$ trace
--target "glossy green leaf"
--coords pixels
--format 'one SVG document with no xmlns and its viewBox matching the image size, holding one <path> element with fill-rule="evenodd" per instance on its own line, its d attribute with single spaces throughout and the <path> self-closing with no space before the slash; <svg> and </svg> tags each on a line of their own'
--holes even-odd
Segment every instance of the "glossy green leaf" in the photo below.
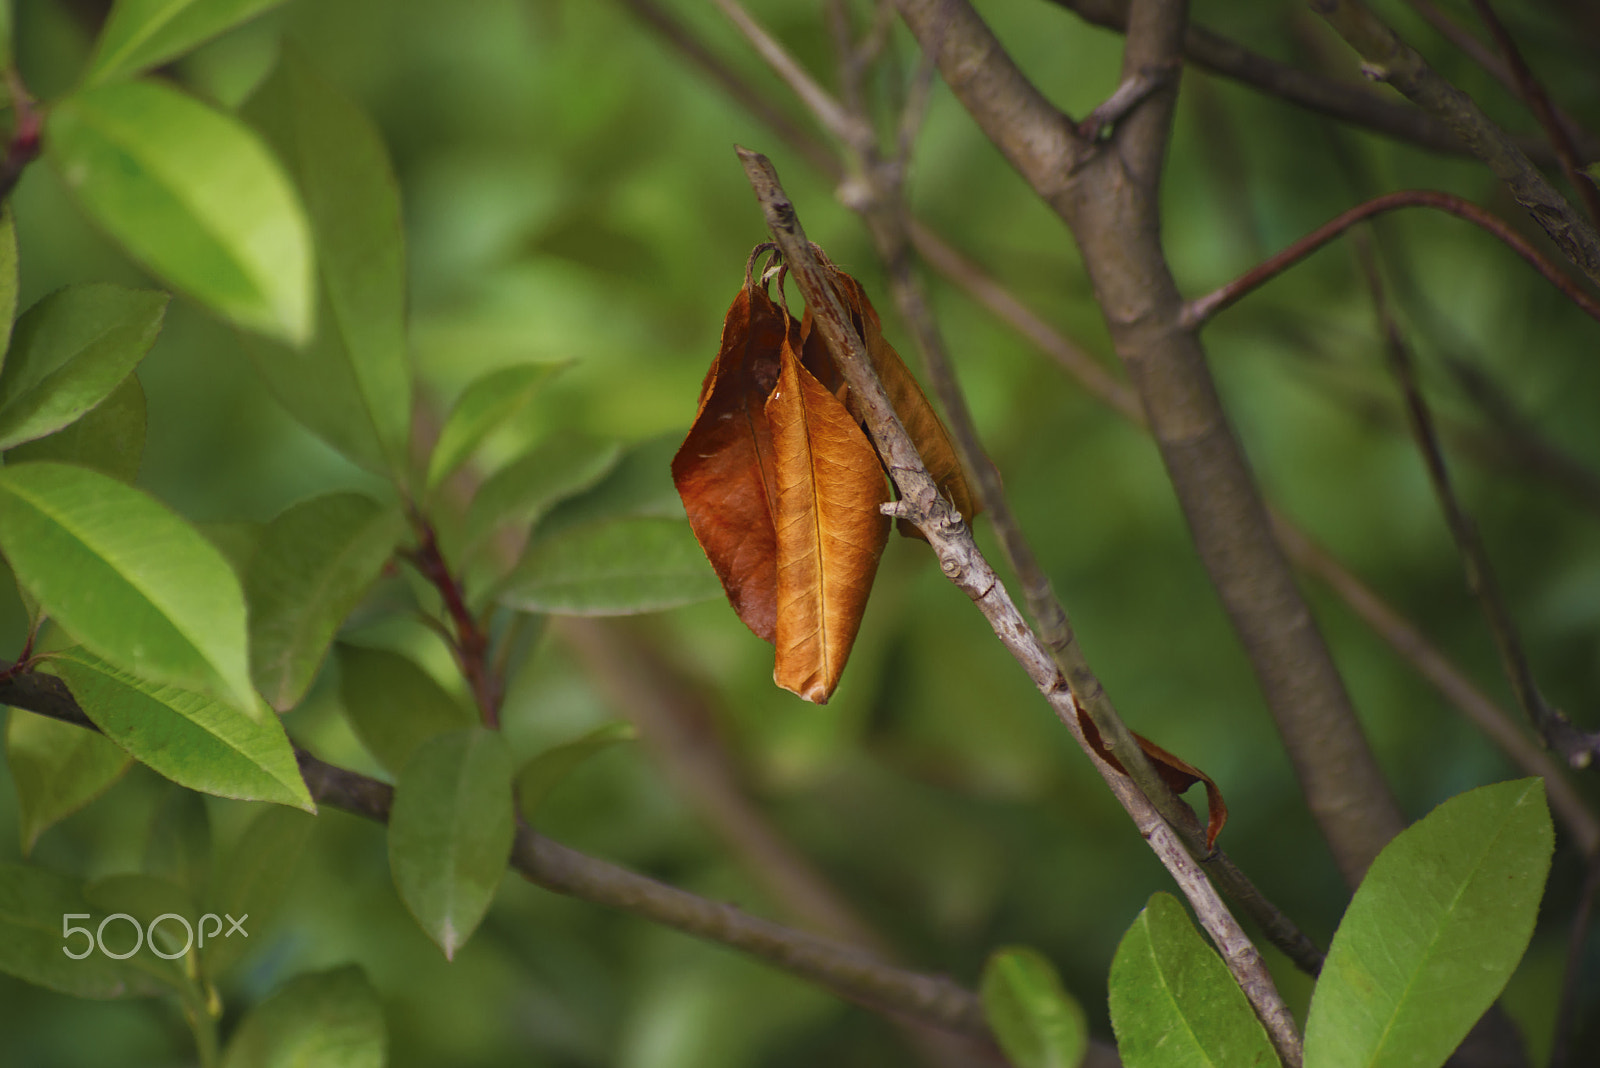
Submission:
<svg viewBox="0 0 1600 1068">
<path fill-rule="evenodd" d="M 6 729 L 6 753 L 17 796 L 22 854 L 28 855 L 42 831 L 94 800 L 125 772 L 131 760 L 118 746 L 92 731 L 13 708 Z"/>
<path fill-rule="evenodd" d="M 137 478 L 142 462 L 147 426 L 146 396 L 137 374 L 130 374 L 106 399 L 74 422 L 53 433 L 10 449 L 5 454 L 5 463 L 12 464 L 39 461 L 54 461 L 93 469 L 120 481 L 131 483 Z"/>
<path fill-rule="evenodd" d="M 101 29 L 84 81 L 89 86 L 157 67 L 189 51 L 204 42 L 282 2 L 278 0 L 117 0 Z"/>
<path fill-rule="evenodd" d="M 721 596 L 721 587 L 685 520 L 642 517 L 609 520 L 567 529 L 532 544 L 507 581 L 499 601 L 519 610 L 571 615 L 618 615 L 656 611 Z"/>
<path fill-rule="evenodd" d="M 237 120 L 155 81 L 109 84 L 70 96 L 53 106 L 46 125 L 46 157 L 86 210 L 135 257 L 160 277 L 240 325 L 300 345 L 312 334 L 312 244 L 301 206 L 281 168 L 257 137 Z"/>
<path fill-rule="evenodd" d="M 510 757 L 499 734 L 477 727 L 432 738 L 418 749 L 402 771 L 396 785 L 388 832 L 390 866 L 399 894 L 420 925 L 449 958 L 464 944 L 487 911 L 508 861 L 514 832 Z"/>
<path fill-rule="evenodd" d="M 601 726 L 572 741 L 551 747 L 530 758 L 517 773 L 515 783 L 519 810 L 526 821 L 532 823 L 539 808 L 552 791 L 585 761 L 618 743 L 635 740 L 637 733 L 632 723 L 616 722 Z"/>
<path fill-rule="evenodd" d="M 526 407 L 543 384 L 562 364 L 525 364 L 502 368 L 489 372 L 470 384 L 457 400 L 445 422 L 431 456 L 426 484 L 431 488 L 466 461 L 488 435 Z"/>
<path fill-rule="evenodd" d="M 4 205 L 0 205 L 0 361 L 5 357 L 15 318 L 19 284 L 18 269 L 18 252 L 14 217 L 8 200 Z M 5 23 L 6 41 L 0 51 L 0 62 L 10 64 L 6 55 L 9 51 L 9 2 L 0 3 L 0 22 Z"/>
<path fill-rule="evenodd" d="M 67 954 L 84 954 L 105 914 L 86 901 L 80 880 L 28 865 L 0 864 L 0 972 L 76 997 L 102 999 L 155 994 L 163 988 L 149 973 L 103 954 L 97 946 L 78 960 Z M 108 940 L 121 935 L 132 941 L 131 930 L 122 920 L 107 927 Z M 89 931 L 65 933 L 68 926 Z"/>
<path fill-rule="evenodd" d="M 158 336 L 169 297 L 164 293 L 99 283 L 73 286 L 55 292 L 31 306 L 17 321 L 11 347 L 0 375 L 0 449 L 6 449 L 65 428 L 103 401 L 128 378 Z"/>
<path fill-rule="evenodd" d="M 239 582 L 221 554 L 193 528 L 148 495 L 98 472 L 56 463 L 29 463 L 0 469 L 0 546 L 20 583 L 63 628 L 95 654 L 146 679 L 212 693 L 248 715 L 259 715 L 259 702 L 249 680 L 244 596 Z"/>
<path fill-rule="evenodd" d="M 382 1068 L 386 1057 L 386 1035 L 381 1002 L 359 966 L 349 965 L 324 972 L 297 974 L 247 1015 L 225 1050 L 221 1068 L 312 1068 Z"/>
<path fill-rule="evenodd" d="M 1313 995 L 1306 1033 L 1306 1068 L 1403 1067 L 1420 1068 L 1442 1065 L 1507 983 L 1530 940 L 1553 852 L 1553 830 L 1541 778 L 1529 778 L 1486 786 L 1451 798 L 1388 844 L 1373 863 L 1342 919 Z"/>
<path fill-rule="evenodd" d="M 1009 947 L 994 951 L 984 966 L 980 992 L 987 1021 L 1013 1068 L 1078 1068 L 1088 1049 L 1088 1026 L 1082 1006 L 1063 988 L 1053 965 L 1042 954 L 1028 947 Z"/>
<path fill-rule="evenodd" d="M 338 649 L 341 698 L 354 731 L 374 757 L 392 773 L 399 774 L 419 746 L 437 735 L 473 726 L 478 721 L 474 712 L 442 688 L 436 680 L 409 658 L 387 650 L 341 644 Z"/>
<path fill-rule="evenodd" d="M 313 832 L 316 818 L 302 811 L 279 806 L 267 806 L 257 815 L 217 864 L 207 899 L 208 911 L 241 920 L 243 931 L 233 931 L 226 922 L 220 931 L 208 939 L 202 950 L 208 975 L 219 976 L 261 942 L 290 887 L 300 857 Z"/>
<path fill-rule="evenodd" d="M 399 511 L 356 493 L 337 493 L 299 502 L 272 520 L 263 531 L 246 573 L 245 587 L 250 611 L 251 666 L 255 684 L 273 707 L 283 712 L 297 704 L 309 687 L 341 623 L 362 598 L 389 559 L 406 526 Z"/>
<path fill-rule="evenodd" d="M 666 434 L 637 443 L 627 448 L 613 468 L 590 489 L 567 499 L 549 510 L 540 521 L 535 532 L 537 537 L 550 537 L 569 528 L 594 523 L 600 520 L 630 517 L 685 518 L 685 511 L 671 477 L 670 463 L 682 440 L 682 434 Z"/>
<path fill-rule="evenodd" d="M 228 521 L 197 524 L 197 528 L 222 554 L 243 583 L 266 528 L 266 523 L 253 521 Z"/>
<path fill-rule="evenodd" d="M 90 719 L 132 756 L 182 786 L 223 797 L 268 801 L 315 811 L 288 739 L 276 717 L 268 713 L 255 720 L 203 695 L 144 681 L 78 650 L 52 656 L 45 667 L 65 681 Z"/>
<path fill-rule="evenodd" d="M 323 331 L 338 337 L 332 349 L 343 356 L 356 388 L 365 422 L 371 427 L 391 472 L 400 475 L 407 471 L 411 413 L 412 376 L 406 337 L 405 266 L 399 192 L 383 141 L 374 125 L 358 106 L 290 50 L 244 110 L 279 152 L 296 179 L 315 233 L 321 282 L 329 314 L 323 318 Z"/>
<path fill-rule="evenodd" d="M 482 541 L 495 527 L 503 523 L 528 523 L 558 502 L 593 487 L 613 469 L 622 453 L 617 443 L 561 433 L 542 443 L 490 475 L 476 491 L 467 514 L 465 540 L 470 547 Z"/>
<path fill-rule="evenodd" d="M 1169 894 L 1155 893 L 1121 940 L 1111 967 L 1107 1000 L 1124 1068 L 1252 1068 L 1280 1063 L 1262 1026 L 1223 963 L 1195 929 L 1182 905 Z"/>
</svg>

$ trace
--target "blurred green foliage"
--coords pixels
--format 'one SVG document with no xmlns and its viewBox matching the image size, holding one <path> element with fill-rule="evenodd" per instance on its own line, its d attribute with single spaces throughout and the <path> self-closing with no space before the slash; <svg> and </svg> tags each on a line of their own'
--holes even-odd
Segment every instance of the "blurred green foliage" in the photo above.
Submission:
<svg viewBox="0 0 1600 1068">
<path fill-rule="evenodd" d="M 730 146 L 740 142 L 772 156 L 814 239 L 876 296 L 886 292 L 868 237 L 820 176 L 618 3 L 549 0 L 298 0 L 225 35 L 161 71 L 190 91 L 231 109 L 269 73 L 283 39 L 374 116 L 400 178 L 420 419 L 439 425 L 467 384 L 489 370 L 530 361 L 567 363 L 481 453 L 488 467 L 545 438 L 675 442 L 685 429 L 748 250 L 766 235 Z M 718 600 L 654 616 L 650 637 L 711 694 L 718 721 L 764 809 L 911 963 L 974 984 L 992 947 L 1021 942 L 1042 949 L 1105 1037 L 1105 978 L 1119 938 L 1166 876 L 1027 680 L 917 542 L 893 541 L 848 671 L 832 703 L 814 708 L 771 686 L 771 652 Z M 842 1066 L 911 1063 L 895 1032 L 878 1019 L 733 953 L 505 878 L 479 933 L 447 963 L 394 894 L 380 829 L 324 808 L 298 867 L 280 921 L 225 989 L 224 1034 L 289 975 L 358 962 L 381 999 L 392 1065 Z M 1325 945 L 1347 896 L 1305 810 L 1248 669 L 1192 551 L 1153 446 L 960 292 L 934 279 L 932 297 L 991 456 L 1096 668 L 1130 724 L 1215 777 L 1233 813 L 1222 842 L 1273 899 Z M 1400 607 L 1508 708 L 1510 698 L 1396 404 L 1366 291 L 1347 247 L 1336 243 L 1218 318 L 1206 341 L 1227 406 L 1268 494 Z M 1164 186 L 1166 247 L 1185 293 L 1202 294 L 1356 201 L 1392 187 L 1442 187 L 1519 214 L 1484 169 L 1348 130 L 1199 71 L 1187 71 Z M 1531 426 L 1584 464 L 1600 464 L 1595 327 L 1490 238 L 1455 220 L 1416 212 L 1374 226 L 1432 397 L 1451 419 L 1489 425 L 1446 369 L 1451 358 L 1480 367 Z M 263 522 L 310 495 L 376 483 L 301 427 L 268 394 L 233 330 L 181 295 L 141 370 L 150 421 L 140 485 L 196 523 Z M 1585 724 L 1600 677 L 1600 555 L 1593 507 L 1518 469 L 1491 440 L 1487 463 L 1456 453 L 1461 492 L 1480 522 L 1546 694 Z M 939 88 L 915 157 L 914 209 L 1084 347 L 1113 360 L 1071 239 Z M 540 828 L 565 843 L 767 915 L 778 910 L 636 746 L 614 746 L 573 772 L 539 809 Z M 1324 589 L 1307 587 L 1383 764 L 1412 819 L 1452 794 L 1517 772 Z M 150 1001 L 81 1002 L 0 975 L 0 1064 L 139 1067 L 190 1062 L 192 1043 L 177 1013 Z M 161 868 L 172 784 L 136 765 L 100 799 L 39 837 L 31 861 L 84 877 Z M 50 170 L 32 166 L 14 193 L 23 308 L 69 282 L 153 283 L 75 207 Z M 1119 39 L 1043 2 L 984 6 L 1021 65 L 1057 103 L 1080 116 L 1116 84 Z M 505 735 L 517 762 L 618 717 L 560 640 L 543 636 L 504 707 Z M 16 56 L 29 87 L 45 101 L 70 89 L 87 62 L 103 4 L 21 0 L 14 15 Z M 1547 1041 L 1579 872 L 1559 843 L 1541 926 L 1505 998 L 1539 1062 Z M 1207 0 L 1194 17 L 1281 59 L 1352 74 L 1339 43 L 1293 8 Z M 1600 125 L 1600 79 L 1583 40 L 1562 33 L 1552 4 L 1506 13 L 1557 100 L 1591 126 Z M 335 672 L 326 671 L 285 726 L 329 761 L 384 776 L 345 718 Z M 1397 4 L 1384 13 L 1503 122 L 1532 128 L 1512 99 Z M 763 0 L 750 8 L 818 74 L 832 78 L 831 49 L 816 7 Z M 792 115 L 800 110 L 708 5 L 677 3 L 675 12 Z M 460 694 L 446 650 L 422 628 L 357 622 L 360 643 L 407 650 Z M 202 832 L 224 847 L 246 831 L 250 805 L 205 797 Z M 0 768 L 0 863 L 18 860 L 24 819 Z M 1 654 L 20 650 L 27 616 L 6 585 Z M 1302 1020 L 1310 985 L 1269 949 L 1268 960 Z M 888 335 L 910 356 L 909 336 L 879 298 Z M 915 63 L 907 37 L 894 33 L 900 77 Z"/>
</svg>

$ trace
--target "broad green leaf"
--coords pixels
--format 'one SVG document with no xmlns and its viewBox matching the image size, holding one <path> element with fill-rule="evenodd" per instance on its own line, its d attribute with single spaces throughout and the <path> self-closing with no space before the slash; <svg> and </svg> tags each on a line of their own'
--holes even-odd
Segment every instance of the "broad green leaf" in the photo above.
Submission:
<svg viewBox="0 0 1600 1068">
<path fill-rule="evenodd" d="M 202 43 L 276 5 L 283 0 L 118 0 L 109 14 L 97 40 L 96 47 L 83 81 L 89 86 L 156 67 L 187 52 Z"/>
<path fill-rule="evenodd" d="M 170 784 L 152 822 L 144 853 L 142 872 L 167 878 L 198 896 L 209 882 L 212 847 L 212 832 L 209 812 L 202 794 Z"/>
<path fill-rule="evenodd" d="M 422 927 L 450 960 L 479 924 L 492 899 L 507 864 L 514 832 L 510 757 L 498 733 L 475 727 L 433 738 L 418 749 L 402 771 L 396 784 L 388 831 L 390 867 L 399 895 Z"/>
<path fill-rule="evenodd" d="M 147 425 L 147 411 L 145 394 L 137 374 L 130 374 L 105 400 L 71 424 L 53 433 L 10 449 L 4 455 L 7 464 L 41 461 L 55 461 L 93 469 L 123 482 L 133 482 L 138 475 L 142 461 Z"/>
<path fill-rule="evenodd" d="M 564 529 L 560 533 L 533 543 L 508 579 L 498 601 L 519 610 L 571 615 L 617 615 L 655 611 L 721 596 L 722 588 L 687 524 L 683 520 L 644 517 L 615 519 Z"/>
<path fill-rule="evenodd" d="M 100 283 L 70 286 L 41 299 L 18 318 L 11 347 L 0 375 L 0 450 L 61 430 L 104 401 L 127 378 L 149 350 L 160 330 L 169 297 L 164 293 Z"/>
<path fill-rule="evenodd" d="M 265 807 L 251 822 L 217 866 L 207 899 L 209 912 L 239 920 L 243 930 L 235 932 L 225 919 L 219 933 L 210 936 L 202 949 L 208 975 L 220 976 L 261 940 L 287 893 L 299 858 L 315 827 L 315 816 L 280 806 Z"/>
<path fill-rule="evenodd" d="M 14 217 L 8 200 L 0 209 L 0 361 L 5 357 L 15 317 L 19 283 L 18 272 L 18 253 Z M 9 32 L 10 2 L 0 2 L 0 33 L 4 33 L 4 40 L 0 44 L 0 65 L 9 66 Z"/>
<path fill-rule="evenodd" d="M 290 49 L 244 111 L 279 152 L 296 179 L 315 233 L 321 284 L 330 313 L 323 320 L 323 331 L 338 336 L 334 350 L 343 354 L 357 390 L 366 422 L 371 426 L 391 472 L 399 477 L 407 471 L 412 397 L 412 376 L 406 337 L 405 268 L 399 192 L 383 141 L 372 122 L 351 99 L 327 82 Z"/>
<path fill-rule="evenodd" d="M 426 483 L 431 489 L 468 459 L 489 434 L 526 407 L 546 379 L 563 365 L 559 364 L 526 364 L 497 369 L 484 375 L 468 385 L 456 402 L 447 418 L 431 456 Z"/>
<path fill-rule="evenodd" d="M 443 689 L 435 679 L 409 658 L 387 650 L 341 644 L 338 649 L 342 701 L 353 729 L 372 755 L 389 771 L 398 775 L 418 747 L 434 736 L 476 725 L 477 716 L 465 705 Z"/>
<path fill-rule="evenodd" d="M 195 926 L 201 916 L 184 888 L 170 879 L 142 873 L 118 873 L 89 881 L 84 888 L 84 898 L 97 910 L 107 915 L 120 913 L 132 916 L 146 932 L 146 944 L 129 962 L 137 961 L 163 971 L 174 967 L 151 949 L 148 943 L 153 922 L 168 915 L 180 917 L 182 921 L 168 918 L 154 926 L 154 936 L 162 953 L 194 952 L 198 938 Z M 135 941 L 131 926 L 123 920 L 107 928 L 106 938 L 117 937 L 116 952 L 126 951 Z"/>
<path fill-rule="evenodd" d="M 273 519 L 264 530 L 246 572 L 245 585 L 249 607 L 252 674 L 257 686 L 273 707 L 283 712 L 297 704 L 309 687 L 341 623 L 362 598 L 392 554 L 406 526 L 399 511 L 356 493 L 337 493 L 300 502 Z"/>
<path fill-rule="evenodd" d="M 25 857 L 44 830 L 94 800 L 124 773 L 131 760 L 119 747 L 95 732 L 17 709 L 11 710 L 6 733 L 6 752 L 18 799 L 18 818 L 22 852 Z"/>
<path fill-rule="evenodd" d="M 255 135 L 236 120 L 158 82 L 109 84 L 70 96 L 55 104 L 46 123 L 46 158 L 90 214 L 136 258 L 165 280 L 235 323 L 299 345 L 312 334 L 312 243 L 302 209 L 283 171 Z"/>
<path fill-rule="evenodd" d="M 148 495 L 98 472 L 56 463 L 29 463 L 0 469 L 0 545 L 20 583 L 61 626 L 93 653 L 145 679 L 212 693 L 248 715 L 260 715 L 259 702 L 249 679 L 244 598 L 239 582 L 221 554 L 193 528 Z"/>
<path fill-rule="evenodd" d="M 1084 1011 L 1075 998 L 1065 991 L 1052 964 L 1042 954 L 1028 947 L 1008 947 L 993 952 L 984 966 L 981 995 L 987 1021 L 1013 1068 L 1078 1068 L 1088 1049 L 1088 1028 Z"/>
<path fill-rule="evenodd" d="M 1553 830 L 1541 778 L 1529 778 L 1487 786 L 1453 797 L 1390 842 L 1374 861 L 1341 921 L 1313 996 L 1306 1030 L 1306 1068 L 1441 1066 L 1507 983 L 1531 938 L 1553 851 Z"/>
<path fill-rule="evenodd" d="M 637 732 L 631 723 L 615 722 L 601 726 L 572 741 L 551 747 L 530 758 L 517 773 L 515 783 L 519 810 L 526 821 L 532 823 L 539 808 L 552 791 L 578 767 L 593 756 L 620 742 L 632 741 Z"/>
<path fill-rule="evenodd" d="M 93 940 L 104 914 L 85 900 L 81 881 L 29 865 L 0 864 L 0 972 L 74 997 L 105 999 L 156 994 L 163 988 L 149 973 L 103 954 Z M 106 928 L 108 940 L 121 936 L 133 940 L 127 921 L 117 921 Z M 94 949 L 77 960 L 65 953 L 80 954 L 92 944 Z M 67 933 L 68 926 L 89 931 Z"/>
<path fill-rule="evenodd" d="M 628 448 L 607 475 L 585 492 L 564 500 L 544 515 L 535 531 L 536 537 L 548 537 L 572 527 L 593 523 L 598 520 L 631 517 L 685 518 L 684 507 L 671 478 L 670 463 L 682 440 L 682 434 L 665 434 L 635 444 Z"/>
<path fill-rule="evenodd" d="M 616 443 L 563 434 L 547 440 L 486 478 L 475 494 L 467 512 L 465 542 L 470 547 L 477 544 L 501 523 L 527 523 L 560 501 L 595 486 L 617 463 L 622 451 Z"/>
<path fill-rule="evenodd" d="M 1221 961 L 1193 927 L 1183 906 L 1169 894 L 1155 893 L 1122 939 L 1110 969 L 1108 1001 L 1119 1052 L 1126 1068 L 1250 1068 L 1280 1063 L 1246 998 Z"/>
<path fill-rule="evenodd" d="M 222 1059 L 222 1068 L 383 1068 L 387 1041 L 381 1002 L 358 964 L 326 971 L 300 974 L 289 980 L 247 1015 L 232 1038 Z"/>
<path fill-rule="evenodd" d="M 243 583 L 251 563 L 266 528 L 266 523 L 254 521 L 226 521 L 197 524 L 197 528 L 222 554 Z"/>
<path fill-rule="evenodd" d="M 45 666 L 65 681 L 90 719 L 135 758 L 180 785 L 219 796 L 273 802 L 316 811 L 287 738 L 277 718 L 269 713 L 255 720 L 201 694 L 146 682 L 78 650 L 54 655 Z"/>
</svg>

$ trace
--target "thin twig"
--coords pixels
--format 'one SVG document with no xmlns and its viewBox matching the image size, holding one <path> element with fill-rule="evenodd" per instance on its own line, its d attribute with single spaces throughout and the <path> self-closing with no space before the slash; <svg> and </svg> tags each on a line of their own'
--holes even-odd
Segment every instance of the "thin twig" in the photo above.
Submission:
<svg viewBox="0 0 1600 1068">
<path fill-rule="evenodd" d="M 1600 303 L 1534 248 L 1506 222 L 1470 200 L 1437 190 L 1402 190 L 1382 195 L 1352 208 L 1216 290 L 1186 303 L 1182 320 L 1189 329 L 1197 329 L 1217 314 L 1361 221 L 1406 207 L 1429 207 L 1466 220 L 1493 235 L 1535 269 L 1589 316 L 1600 322 Z"/>
<path fill-rule="evenodd" d="M 504 695 L 504 680 L 494 671 L 489 654 L 489 635 L 467 605 L 463 588 L 444 557 L 432 524 L 418 512 L 411 517 L 418 541 L 417 549 L 403 555 L 439 592 L 450 622 L 451 630 L 442 630 L 472 693 L 485 726 L 498 730 L 500 708 Z"/>
</svg>

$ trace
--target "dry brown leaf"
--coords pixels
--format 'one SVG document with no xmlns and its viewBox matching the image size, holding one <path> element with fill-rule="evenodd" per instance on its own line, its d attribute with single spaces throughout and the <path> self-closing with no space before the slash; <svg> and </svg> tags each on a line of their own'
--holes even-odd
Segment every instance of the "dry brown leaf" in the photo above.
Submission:
<svg viewBox="0 0 1600 1068">
<path fill-rule="evenodd" d="M 854 641 L 887 536 L 888 522 L 879 507 L 889 499 L 884 476 L 872 445 L 840 400 L 801 364 L 798 332 L 783 345 L 779 381 L 766 405 L 775 460 L 777 560 L 776 684 L 812 702 L 825 703 L 836 685 Z"/>
<path fill-rule="evenodd" d="M 777 546 L 773 516 L 776 512 L 771 439 L 764 405 L 779 375 L 779 356 L 787 330 L 787 316 L 761 287 L 748 283 L 735 298 L 725 320 L 719 352 L 703 383 L 696 417 L 671 466 L 673 477 L 693 530 L 719 578 L 738 617 L 759 637 L 773 642 L 777 631 Z"/>
<path fill-rule="evenodd" d="M 1135 732 L 1130 732 L 1151 763 L 1153 769 L 1174 793 L 1180 795 L 1197 782 L 1204 782 L 1207 796 L 1208 818 L 1206 829 L 1206 843 L 1208 848 L 1213 846 L 1228 817 L 1228 811 L 1220 790 L 1214 781 L 1202 771 Z M 1104 742 L 1092 719 L 1078 705 L 1078 720 L 1087 739 L 1099 755 L 1119 772 L 1126 774 L 1125 768 Z"/>
</svg>

